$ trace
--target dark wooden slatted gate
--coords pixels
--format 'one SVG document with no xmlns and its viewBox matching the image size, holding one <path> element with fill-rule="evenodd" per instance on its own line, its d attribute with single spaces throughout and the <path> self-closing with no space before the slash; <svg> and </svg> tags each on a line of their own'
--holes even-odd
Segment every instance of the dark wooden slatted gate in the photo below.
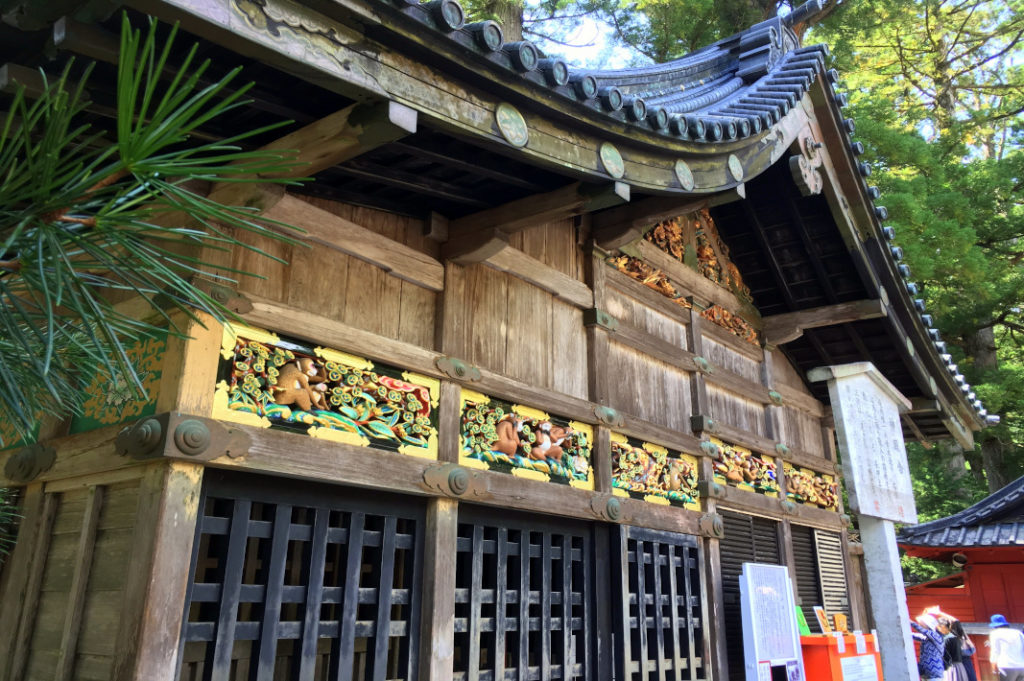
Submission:
<svg viewBox="0 0 1024 681">
<path fill-rule="evenodd" d="M 618 557 L 619 578 L 614 586 L 617 632 L 625 632 L 623 643 L 615 646 L 617 678 L 626 680 L 693 681 L 707 678 L 704 633 L 706 629 L 704 600 L 700 576 L 702 558 L 697 539 L 692 536 L 625 526 L 611 533 L 618 545 L 612 555 Z"/>
<path fill-rule="evenodd" d="M 494 510 L 460 507 L 457 547 L 455 609 L 455 678 L 473 681 L 514 680 L 595 679 L 592 657 L 594 621 L 591 528 L 588 524 Z"/>
<path fill-rule="evenodd" d="M 364 496 L 352 490 L 207 471 L 195 544 L 181 646 L 180 679 L 209 681 L 294 679 L 298 681 L 415 679 L 416 666 L 423 516 L 421 503 L 377 493 Z"/>
<path fill-rule="evenodd" d="M 724 510 L 718 510 L 723 520 L 725 535 L 719 542 L 722 574 L 724 638 L 726 645 L 730 681 L 741 681 L 745 679 L 739 580 L 743 562 L 755 562 L 782 565 L 782 560 L 780 552 L 777 521 Z"/>
</svg>

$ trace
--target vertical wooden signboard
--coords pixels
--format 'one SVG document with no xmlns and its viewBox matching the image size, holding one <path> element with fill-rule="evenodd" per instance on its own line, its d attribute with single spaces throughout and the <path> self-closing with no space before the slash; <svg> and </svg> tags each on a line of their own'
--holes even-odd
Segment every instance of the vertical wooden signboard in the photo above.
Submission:
<svg viewBox="0 0 1024 681">
<path fill-rule="evenodd" d="M 910 408 L 910 402 L 868 362 L 813 369 L 809 374 L 810 381 L 827 380 L 844 474 L 849 484 L 851 508 L 858 513 L 869 589 L 882 657 L 883 675 L 886 681 L 916 681 L 918 674 L 895 533 L 894 522 L 916 523 L 917 519 L 899 414 Z"/>
</svg>

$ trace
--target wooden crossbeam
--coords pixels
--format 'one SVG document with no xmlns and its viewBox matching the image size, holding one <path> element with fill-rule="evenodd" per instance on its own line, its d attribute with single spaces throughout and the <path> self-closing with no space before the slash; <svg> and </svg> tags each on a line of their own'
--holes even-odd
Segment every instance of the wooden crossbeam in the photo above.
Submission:
<svg viewBox="0 0 1024 681">
<path fill-rule="evenodd" d="M 801 337 L 806 329 L 830 326 L 868 319 L 872 319 L 887 316 L 887 308 L 881 299 L 867 299 L 842 303 L 775 315 L 763 318 L 763 334 L 766 345 L 776 346 L 790 342 Z"/>
<path fill-rule="evenodd" d="M 547 193 L 526 197 L 450 221 L 448 228 L 448 241 L 442 249 L 442 258 L 462 264 L 480 262 L 503 250 L 510 234 L 531 227 L 599 210 L 629 201 L 630 192 L 629 185 L 619 182 L 596 186 L 576 182 Z"/>
</svg>

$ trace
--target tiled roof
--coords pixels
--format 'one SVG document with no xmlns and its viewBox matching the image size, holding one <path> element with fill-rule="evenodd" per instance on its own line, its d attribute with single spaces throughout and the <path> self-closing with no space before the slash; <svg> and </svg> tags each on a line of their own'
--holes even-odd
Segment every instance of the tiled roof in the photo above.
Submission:
<svg viewBox="0 0 1024 681">
<path fill-rule="evenodd" d="M 799 100 L 823 69 L 828 50 L 823 44 L 802 48 L 790 26 L 822 11 L 823 0 L 810 0 L 788 16 L 772 18 L 677 60 L 645 67 L 604 71 L 573 68 L 561 59 L 547 59 L 535 44 L 527 40 L 506 43 L 500 26 L 491 20 L 464 25 L 465 12 L 456 0 L 435 0 L 423 4 L 396 0 L 403 14 L 446 34 L 448 38 L 488 61 L 519 73 L 520 77 L 613 118 L 678 139 L 700 143 L 710 143 L 754 137 L 779 121 Z"/>
<path fill-rule="evenodd" d="M 912 527 L 904 528 L 899 535 L 899 544 L 911 546 L 952 547 L 989 546 L 1024 546 L 1024 475 L 1005 487 L 959 513 Z"/>
</svg>

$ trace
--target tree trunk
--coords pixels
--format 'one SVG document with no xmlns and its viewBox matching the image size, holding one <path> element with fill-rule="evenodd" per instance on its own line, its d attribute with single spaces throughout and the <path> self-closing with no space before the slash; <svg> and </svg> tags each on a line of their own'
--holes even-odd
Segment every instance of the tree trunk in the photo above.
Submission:
<svg viewBox="0 0 1024 681">
<path fill-rule="evenodd" d="M 981 462 L 986 476 L 989 493 L 994 492 L 1005 486 L 1008 481 L 1003 470 L 1003 443 L 992 429 L 981 430 L 979 437 L 981 452 Z M 974 367 L 979 375 L 994 371 L 1000 367 L 996 349 L 993 326 L 989 325 L 966 337 L 965 350 L 968 356 L 974 358 Z"/>
<path fill-rule="evenodd" d="M 484 4 L 483 11 L 484 15 L 492 18 L 500 24 L 503 32 L 504 40 L 508 42 L 514 42 L 522 40 L 523 26 L 523 3 L 518 0 L 490 0 Z"/>
</svg>

